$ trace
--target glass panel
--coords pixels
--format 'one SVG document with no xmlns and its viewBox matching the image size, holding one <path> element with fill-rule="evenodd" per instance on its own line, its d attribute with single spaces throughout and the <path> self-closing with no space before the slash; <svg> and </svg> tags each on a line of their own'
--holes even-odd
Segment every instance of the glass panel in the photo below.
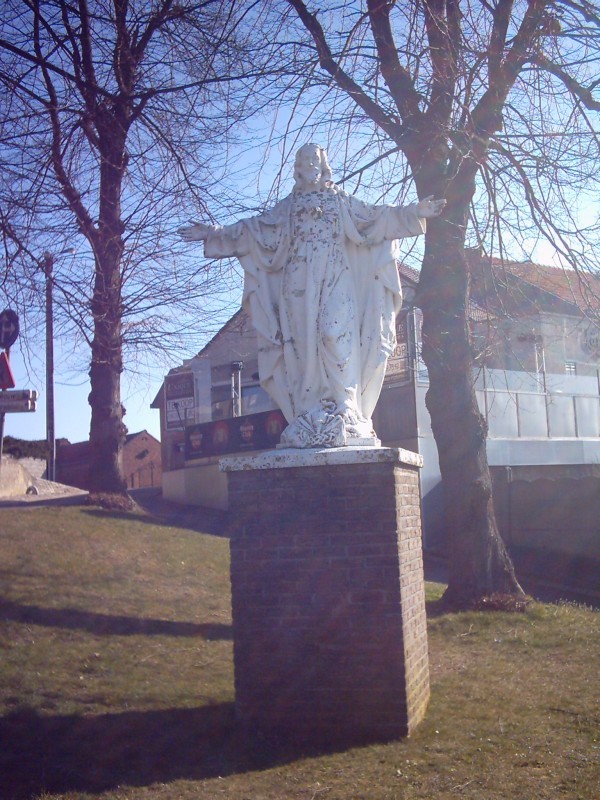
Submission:
<svg viewBox="0 0 600 800">
<path fill-rule="evenodd" d="M 600 437 L 600 398 L 588 397 L 575 397 L 576 406 L 578 434 L 579 437 Z"/>
<path fill-rule="evenodd" d="M 518 437 L 518 428 L 516 399 L 515 395 L 508 392 L 487 392 L 488 408 L 488 416 L 489 436 L 492 438 L 514 438 Z"/>
<path fill-rule="evenodd" d="M 428 371 L 426 366 L 419 353 L 416 360 L 416 367 L 417 383 L 423 385 L 429 385 L 429 380 Z"/>
<path fill-rule="evenodd" d="M 476 390 L 483 390 L 486 386 L 487 375 L 485 374 L 486 370 L 482 368 L 475 368 L 473 371 L 473 377 L 474 385 Z"/>
<path fill-rule="evenodd" d="M 548 409 L 550 432 L 551 437 L 576 437 L 576 432 L 574 406 L 573 397 L 569 396 L 554 395 L 549 398 Z"/>
<path fill-rule="evenodd" d="M 498 391 L 506 390 L 508 389 L 507 376 L 507 372 L 503 370 L 491 369 L 487 369 L 485 375 L 487 389 L 494 389 Z"/>
<path fill-rule="evenodd" d="M 548 389 L 551 393 L 557 393 L 575 395 L 598 395 L 598 381 L 596 376 L 564 375 L 549 373 L 546 377 L 546 381 Z"/>
<path fill-rule="evenodd" d="M 526 438 L 547 438 L 548 434 L 545 399 L 545 395 L 518 393 L 520 436 Z"/>
<path fill-rule="evenodd" d="M 541 375 L 524 371 L 514 371 L 495 369 L 486 370 L 487 389 L 493 388 L 497 390 L 536 392 L 544 392 L 543 381 Z"/>
<path fill-rule="evenodd" d="M 476 391 L 476 397 L 480 413 L 485 417 L 486 416 L 485 401 L 485 392 L 481 391 Z"/>
</svg>

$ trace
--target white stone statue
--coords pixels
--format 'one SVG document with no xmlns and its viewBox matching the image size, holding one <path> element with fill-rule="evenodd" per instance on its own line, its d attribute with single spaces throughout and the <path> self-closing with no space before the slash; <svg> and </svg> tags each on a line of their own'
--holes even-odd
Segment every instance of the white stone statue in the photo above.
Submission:
<svg viewBox="0 0 600 800">
<path fill-rule="evenodd" d="M 370 420 L 381 390 L 387 359 L 396 343 L 396 314 L 401 304 L 401 289 L 397 267 L 398 239 L 425 233 L 426 218 L 439 215 L 447 201 L 430 197 L 406 207 L 368 205 L 334 185 L 325 150 L 316 144 L 306 144 L 297 152 L 293 193 L 262 214 L 222 227 L 197 223 L 178 229 L 185 241 L 205 241 L 204 252 L 208 258 L 237 257 L 245 272 L 243 303 L 258 334 L 258 360 L 261 385 L 281 409 L 289 424 L 282 435 L 281 445 L 291 447 L 342 446 L 348 444 L 379 444 Z"/>
</svg>

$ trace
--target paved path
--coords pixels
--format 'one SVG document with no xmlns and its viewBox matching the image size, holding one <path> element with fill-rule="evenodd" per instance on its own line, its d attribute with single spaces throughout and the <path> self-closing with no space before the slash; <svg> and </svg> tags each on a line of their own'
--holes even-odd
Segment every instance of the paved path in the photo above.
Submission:
<svg viewBox="0 0 600 800">
<path fill-rule="evenodd" d="M 39 478 L 36 478 L 33 486 L 29 488 L 29 493 L 23 493 L 11 496 L 5 496 L 0 498 L 0 507 L 20 506 L 38 504 L 75 504 L 83 502 L 87 496 L 88 492 L 78 488 Z"/>
</svg>

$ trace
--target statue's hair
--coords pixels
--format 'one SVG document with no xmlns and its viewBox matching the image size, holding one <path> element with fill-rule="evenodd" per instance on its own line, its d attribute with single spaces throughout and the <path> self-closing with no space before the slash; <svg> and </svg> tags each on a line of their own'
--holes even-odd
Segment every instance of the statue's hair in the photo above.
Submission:
<svg viewBox="0 0 600 800">
<path fill-rule="evenodd" d="M 327 158 L 327 154 L 324 148 L 314 143 L 309 142 L 299 148 L 296 154 L 294 168 L 294 178 L 295 182 L 294 189 L 299 188 L 299 180 L 298 165 L 300 154 L 309 149 L 318 151 L 321 170 L 321 179 L 320 184 L 322 189 L 332 185 L 332 172 Z"/>
</svg>

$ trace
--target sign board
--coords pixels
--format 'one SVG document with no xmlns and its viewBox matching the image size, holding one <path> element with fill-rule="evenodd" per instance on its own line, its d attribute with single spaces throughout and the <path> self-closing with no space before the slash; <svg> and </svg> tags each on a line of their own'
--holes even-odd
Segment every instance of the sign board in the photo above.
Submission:
<svg viewBox="0 0 600 800">
<path fill-rule="evenodd" d="M 393 379 L 401 381 L 405 381 L 409 379 L 410 375 L 408 353 L 408 344 L 405 342 L 398 342 L 388 360 L 385 376 L 387 380 Z"/>
<path fill-rule="evenodd" d="M 169 374 L 165 379 L 165 414 L 167 430 L 174 430 L 184 428 L 195 421 L 195 409 L 196 405 L 194 373 L 190 371 Z"/>
<path fill-rule="evenodd" d="M 37 392 L 32 390 L 18 390 L 16 391 L 6 391 L 0 393 L 0 413 L 9 413 L 32 412 L 36 410 Z"/>
<path fill-rule="evenodd" d="M 10 367 L 10 363 L 6 353 L 0 353 L 0 389 L 13 389 L 15 386 L 15 381 Z"/>
<path fill-rule="evenodd" d="M 9 309 L 7 309 L 0 313 L 0 348 L 7 349 L 13 345 L 19 334 L 19 320 L 17 314 Z"/>
<path fill-rule="evenodd" d="M 409 355 L 407 314 L 397 320 L 397 342 L 393 350 L 388 359 L 386 368 L 385 379 L 386 384 L 392 382 L 396 383 L 408 381 L 411 377 Z"/>
<path fill-rule="evenodd" d="M 223 454 L 274 448 L 279 442 L 281 434 L 287 425 L 285 418 L 280 410 L 273 410 L 243 416 L 194 425 L 187 428 L 185 434 L 185 454 L 186 460 L 211 456 L 218 456 Z"/>
</svg>

